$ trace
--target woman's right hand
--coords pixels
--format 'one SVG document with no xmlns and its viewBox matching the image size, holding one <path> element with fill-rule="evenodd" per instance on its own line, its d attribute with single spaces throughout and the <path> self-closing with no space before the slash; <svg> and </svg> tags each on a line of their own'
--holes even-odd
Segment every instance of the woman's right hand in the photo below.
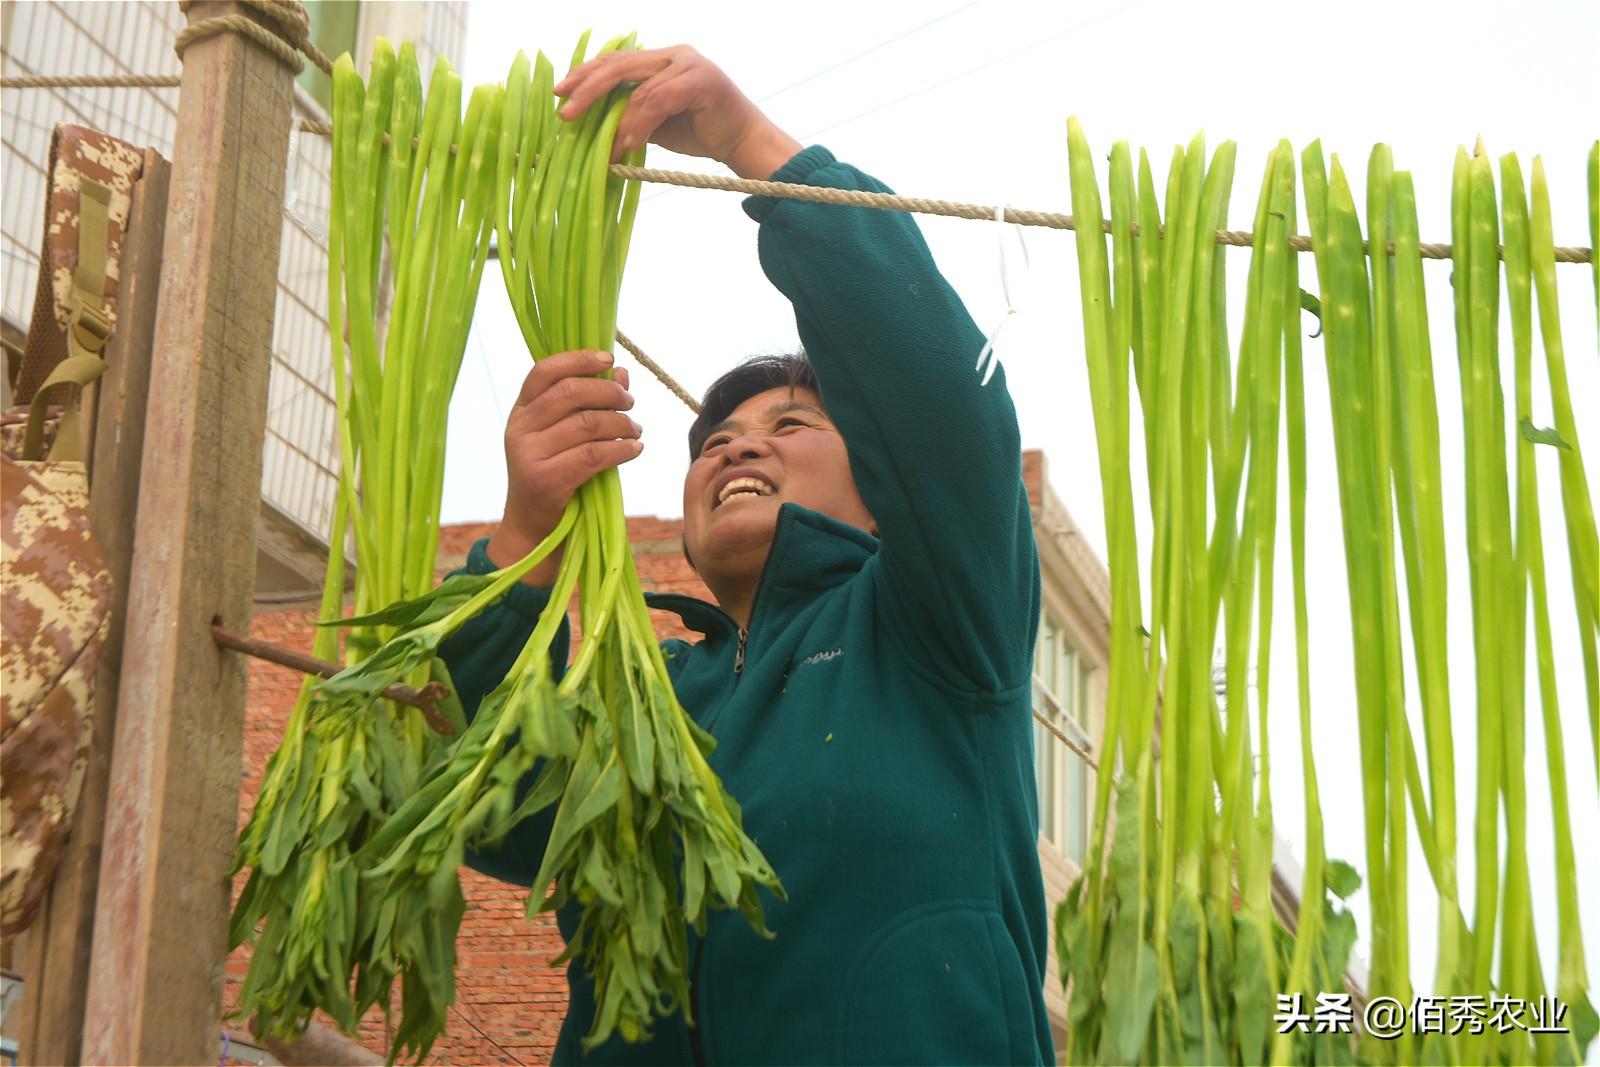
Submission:
<svg viewBox="0 0 1600 1067">
<path fill-rule="evenodd" d="M 556 353 L 538 361 L 525 380 L 508 420 L 504 436 L 508 479 L 505 515 L 487 545 L 488 558 L 500 568 L 516 563 L 555 529 L 575 491 L 593 476 L 635 458 L 642 451 L 641 426 L 624 413 L 634 405 L 625 369 L 616 369 L 614 381 L 594 376 L 612 368 L 613 356 L 608 352 L 584 350 Z M 553 587 L 562 557 L 559 549 L 528 573 L 523 582 L 541 588 Z"/>
</svg>

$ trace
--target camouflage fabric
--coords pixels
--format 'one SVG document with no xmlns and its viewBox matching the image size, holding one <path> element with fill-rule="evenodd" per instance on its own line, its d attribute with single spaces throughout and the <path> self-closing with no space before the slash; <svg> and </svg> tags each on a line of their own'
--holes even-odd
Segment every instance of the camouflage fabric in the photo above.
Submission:
<svg viewBox="0 0 1600 1067">
<path fill-rule="evenodd" d="M 13 459 L 20 459 L 23 450 L 26 410 L 20 408 L 0 415 L 0 453 Z M 53 411 L 45 420 L 44 429 L 44 447 L 47 452 L 54 443 L 60 420 L 58 412 Z"/>
<path fill-rule="evenodd" d="M 0 415 L 0 489 L 4 555 L 0 557 L 0 596 L 3 600 L 0 653 L 0 934 L 11 936 L 31 924 L 63 854 L 88 763 L 97 659 L 106 636 L 112 588 L 105 560 L 90 533 L 87 472 L 83 462 L 22 462 L 25 406 Z M 47 441 L 80 401 L 80 389 L 104 364 L 91 359 L 92 374 L 74 365 L 98 354 L 114 325 L 119 258 L 134 185 L 142 171 L 142 155 L 134 146 L 93 130 L 59 124 L 52 139 L 45 232 L 35 310 L 16 387 L 18 406 L 37 398 Z M 84 444 L 78 433 L 68 433 L 68 458 L 82 458 Z M 59 367 L 61 386 L 44 386 Z M 97 247 L 102 234 L 107 245 L 103 264 Z M 75 407 L 45 409 L 51 401 Z"/>
<path fill-rule="evenodd" d="M 73 275 L 78 262 L 77 220 L 80 182 L 86 177 L 109 188 L 106 266 L 102 310 L 113 331 L 116 325 L 121 251 L 134 185 L 142 174 L 143 154 L 137 147 L 100 131 L 59 123 L 53 132 L 41 270 L 23 365 L 15 387 L 14 404 L 27 404 L 42 382 L 66 355 L 66 333 L 72 313 Z"/>
<path fill-rule="evenodd" d="M 29 925 L 63 852 L 88 760 L 96 660 L 106 632 L 112 584 L 103 557 L 88 531 L 86 478 L 82 464 L 19 463 L 0 456 L 0 515 L 5 551 L 0 560 L 4 655 L 0 655 L 0 868 L 0 934 L 11 935 Z"/>
</svg>

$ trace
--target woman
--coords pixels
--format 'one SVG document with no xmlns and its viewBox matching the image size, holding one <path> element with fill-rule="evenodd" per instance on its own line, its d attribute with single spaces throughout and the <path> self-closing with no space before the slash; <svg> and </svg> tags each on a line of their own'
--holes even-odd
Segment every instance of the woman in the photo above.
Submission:
<svg viewBox="0 0 1600 1067">
<path fill-rule="evenodd" d="M 766 274 L 793 303 L 806 356 L 751 361 L 714 383 L 692 431 L 683 502 L 685 551 L 718 603 L 651 595 L 650 606 L 675 611 L 703 641 L 665 643 L 679 701 L 719 742 L 710 763 L 742 806 L 745 827 L 782 878 L 789 900 L 764 899 L 772 940 L 758 939 L 737 913 L 713 912 L 704 939 L 691 935 L 693 1028 L 678 1014 L 660 1023 L 651 1042 L 629 1046 L 617 1037 L 584 1056 L 579 1041 L 593 1023 L 593 987 L 577 962 L 569 968 L 570 1007 L 553 1060 L 557 1063 L 1033 1063 L 1054 1061 L 1043 995 L 1047 923 L 1036 849 L 1037 820 L 1030 719 L 1031 667 L 1041 588 L 1014 413 L 1000 373 L 985 387 L 972 368 L 984 339 L 935 264 L 908 214 L 756 197 L 747 200 Z M 683 47 L 603 57 L 578 67 L 557 87 L 570 120 L 622 82 L 638 82 L 617 136 L 617 155 L 647 139 L 677 151 L 713 157 L 745 177 L 882 191 L 883 186 L 818 147 L 803 148 L 771 122 L 710 61 Z M 503 522 L 471 552 L 467 569 L 480 572 L 515 561 L 546 535 L 581 482 L 641 451 L 626 384 L 591 377 L 611 365 L 609 353 L 573 352 L 549 356 L 528 377 L 505 431 L 510 485 Z M 558 563 L 552 560 L 448 643 L 443 653 L 468 708 L 503 677 L 544 603 Z M 537 870 L 553 816 L 547 810 L 473 865 L 497 877 L 527 885 Z M 567 936 L 578 920 L 572 909 L 558 916 Z"/>
</svg>

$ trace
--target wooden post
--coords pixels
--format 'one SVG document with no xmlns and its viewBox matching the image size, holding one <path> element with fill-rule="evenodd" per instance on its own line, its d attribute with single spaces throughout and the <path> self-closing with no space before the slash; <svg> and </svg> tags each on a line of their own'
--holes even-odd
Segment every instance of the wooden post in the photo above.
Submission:
<svg viewBox="0 0 1600 1067">
<path fill-rule="evenodd" d="M 25 994 L 18 1008 L 22 1019 L 16 1031 L 24 1063 L 44 1065 L 80 1063 L 83 1020 L 122 653 L 154 328 L 157 313 L 165 216 L 169 189 L 169 163 L 153 150 L 146 150 L 141 175 L 134 187 L 120 265 L 118 327 L 106 349 L 107 370 L 97 391 L 95 447 L 91 465 L 91 526 L 113 580 L 111 615 L 106 642 L 97 667 L 94 723 L 89 762 L 70 838 L 51 890 L 27 936 L 25 951 Z"/>
<path fill-rule="evenodd" d="M 217 649 L 209 634 L 214 619 L 236 630 L 248 630 L 253 592 L 256 528 L 293 75 L 283 62 L 240 34 L 226 32 L 192 42 L 184 56 L 133 555 L 128 584 L 128 613 L 83 1037 L 83 1062 L 91 1064 L 200 1064 L 217 1061 L 229 904 L 229 868 L 237 814 L 246 678 L 244 657 Z M 252 15 L 250 7 L 198 1 L 188 8 L 189 23 L 224 14 Z"/>
</svg>

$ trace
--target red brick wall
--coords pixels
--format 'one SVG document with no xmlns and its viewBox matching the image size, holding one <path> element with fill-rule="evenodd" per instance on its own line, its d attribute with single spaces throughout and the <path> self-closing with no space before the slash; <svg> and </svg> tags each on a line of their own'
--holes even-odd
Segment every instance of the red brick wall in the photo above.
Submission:
<svg viewBox="0 0 1600 1067">
<path fill-rule="evenodd" d="M 1029 495 L 1030 504 L 1036 511 L 1042 504 L 1042 488 L 1047 478 L 1047 467 L 1044 453 L 1039 450 L 1027 450 L 1022 453 L 1023 479 Z"/>
<path fill-rule="evenodd" d="M 565 948 L 550 914 L 526 921 L 522 890 L 464 870 L 463 881 L 467 910 L 458 940 L 457 1001 L 446 1032 L 436 1046 L 429 1062 L 461 1064 L 543 1064 L 549 1061 L 566 1008 L 565 970 L 547 965 Z M 240 800 L 241 826 L 254 802 L 267 758 L 276 748 L 303 679 L 301 674 L 254 659 L 251 663 Z M 629 518 L 629 535 L 644 588 L 711 599 L 709 591 L 689 566 L 681 551 L 681 519 Z M 309 653 L 313 638 L 312 611 L 258 611 L 252 622 L 253 637 Z M 438 563 L 441 574 L 462 564 L 472 543 L 492 530 L 490 524 L 462 524 L 442 529 Z M 242 948 L 229 959 L 225 1006 L 233 1009 L 248 963 L 248 954 Z M 1036 508 L 1044 478 L 1044 456 L 1035 450 L 1024 454 L 1024 478 Z M 363 1021 L 362 1042 L 377 1052 L 385 1049 L 384 1020 L 376 1009 Z M 658 637 L 695 638 L 674 615 L 652 611 Z M 243 887 L 242 873 L 234 891 Z"/>
</svg>

